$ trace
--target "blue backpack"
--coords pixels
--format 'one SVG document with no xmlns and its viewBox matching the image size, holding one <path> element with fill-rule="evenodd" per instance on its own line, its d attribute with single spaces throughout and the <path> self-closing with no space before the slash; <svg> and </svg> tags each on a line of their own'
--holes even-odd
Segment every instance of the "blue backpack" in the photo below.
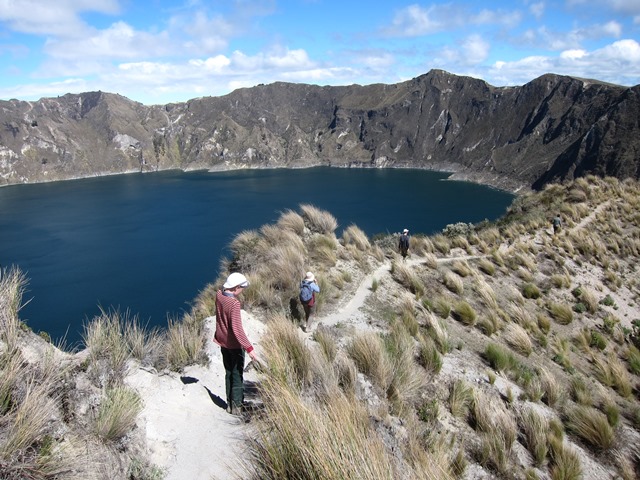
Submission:
<svg viewBox="0 0 640 480">
<path fill-rule="evenodd" d="M 300 287 L 300 300 L 305 303 L 311 300 L 313 296 L 313 291 L 309 283 L 304 281 L 302 281 Z"/>
</svg>

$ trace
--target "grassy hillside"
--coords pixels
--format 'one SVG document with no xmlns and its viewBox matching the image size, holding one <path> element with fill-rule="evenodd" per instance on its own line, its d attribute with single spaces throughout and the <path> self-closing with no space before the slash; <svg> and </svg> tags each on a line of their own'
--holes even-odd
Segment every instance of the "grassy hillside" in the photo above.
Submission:
<svg viewBox="0 0 640 480">
<path fill-rule="evenodd" d="M 260 405 L 251 422 L 256 434 L 249 443 L 248 476 L 258 479 L 537 478 L 567 479 L 636 478 L 639 472 L 640 409 L 638 383 L 640 371 L 640 183 L 589 177 L 517 198 L 500 221 L 481 225 L 454 224 L 432 237 L 415 234 L 407 261 L 398 256 L 396 236 L 369 238 L 356 226 L 350 226 L 337 238 L 335 217 L 308 204 L 282 214 L 277 223 L 238 234 L 231 244 L 232 258 L 224 259 L 221 270 L 244 272 L 253 284 L 243 293 L 244 308 L 269 324 L 260 349 L 265 359 L 260 386 Z M 193 362 L 205 362 L 203 322 L 213 312 L 216 281 L 199 293 L 188 316 L 170 321 L 166 331 L 145 331 L 134 316 L 107 311 L 84 326 L 87 350 L 77 353 L 54 347 L 20 323 L 19 310 L 26 279 L 19 270 L 3 270 L 0 291 L 0 479 L 105 478 L 152 479 L 163 475 L 143 457 L 144 434 L 133 427 L 141 402 L 122 380 L 132 368 L 179 370 Z M 304 335 L 296 325 L 302 312 L 297 302 L 297 285 L 307 269 L 315 272 L 321 288 L 314 333 Z M 550 219 L 559 213 L 564 221 L 560 232 L 553 234 Z"/>
</svg>

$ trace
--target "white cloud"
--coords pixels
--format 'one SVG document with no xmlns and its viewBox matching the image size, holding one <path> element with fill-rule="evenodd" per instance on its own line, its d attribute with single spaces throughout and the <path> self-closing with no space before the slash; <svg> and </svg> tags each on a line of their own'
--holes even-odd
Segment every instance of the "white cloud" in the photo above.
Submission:
<svg viewBox="0 0 640 480">
<path fill-rule="evenodd" d="M 434 16 L 435 7 L 423 8 L 415 4 L 407 7 L 397 12 L 393 19 L 392 24 L 387 30 L 387 33 L 392 36 L 417 36 L 433 34 L 444 29 L 445 25 L 441 22 L 433 18 Z"/>
<path fill-rule="evenodd" d="M 573 76 L 597 79 L 623 85 L 635 84 L 640 76 L 640 44 L 631 38 L 614 42 L 604 47 L 590 52 L 580 49 L 565 50 L 556 57 L 548 56 L 531 56 L 513 62 L 497 61 L 488 71 L 488 76 L 494 81 L 512 85 L 526 82 L 545 73 L 554 73 Z"/>
<path fill-rule="evenodd" d="M 545 9 L 545 3 L 543 2 L 539 2 L 530 5 L 529 10 L 534 17 L 538 19 L 539 19 L 543 16 Z"/>
<path fill-rule="evenodd" d="M 486 60 L 489 54 L 490 44 L 483 39 L 480 35 L 471 35 L 463 41 L 461 46 L 462 54 L 465 64 L 469 65 L 473 65 L 481 63 Z"/>
<path fill-rule="evenodd" d="M 53 1 L 31 0 L 20 0 L 19 5 L 13 1 L 2 0 L 0 4 L 0 21 L 5 22 L 14 30 L 23 33 L 45 35 L 76 36 L 81 35 L 88 28 L 84 21 L 78 15 L 83 12 L 93 12 L 113 15 L 119 12 L 118 0 L 61 0 Z"/>
</svg>

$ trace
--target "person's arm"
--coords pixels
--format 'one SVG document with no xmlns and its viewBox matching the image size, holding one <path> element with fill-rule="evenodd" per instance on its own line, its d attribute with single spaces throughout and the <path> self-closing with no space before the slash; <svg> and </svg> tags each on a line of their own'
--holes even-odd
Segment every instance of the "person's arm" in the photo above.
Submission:
<svg viewBox="0 0 640 480">
<path fill-rule="evenodd" d="M 319 285 L 315 282 L 313 282 L 310 284 L 312 291 L 319 293 L 320 293 L 320 289 Z"/>
<path fill-rule="evenodd" d="M 255 359 L 255 355 L 254 348 L 245 333 L 242 323 L 240 303 L 239 301 L 236 301 L 232 311 L 231 318 L 231 328 L 235 337 L 240 344 L 243 349 L 247 352 L 252 359 Z"/>
</svg>

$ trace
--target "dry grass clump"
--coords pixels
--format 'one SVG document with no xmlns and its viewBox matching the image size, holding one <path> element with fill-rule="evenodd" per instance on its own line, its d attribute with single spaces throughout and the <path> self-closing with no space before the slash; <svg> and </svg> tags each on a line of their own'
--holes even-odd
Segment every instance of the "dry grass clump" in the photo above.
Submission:
<svg viewBox="0 0 640 480">
<path fill-rule="evenodd" d="M 127 387 L 121 386 L 118 386 L 108 389 L 97 411 L 93 427 L 95 434 L 100 438 L 106 441 L 112 442 L 116 442 L 129 432 L 135 424 L 136 418 L 143 408 L 142 402 L 137 392 Z"/>
<path fill-rule="evenodd" d="M 517 324 L 508 324 L 505 330 L 504 337 L 507 343 L 517 352 L 525 356 L 529 356 L 533 350 L 533 345 L 528 333 L 524 328 Z"/>
<path fill-rule="evenodd" d="M 459 379 L 451 384 L 449 391 L 448 403 L 451 414 L 455 417 L 462 418 L 466 417 L 473 402 L 474 398 L 474 388 L 464 380 Z"/>
<path fill-rule="evenodd" d="M 568 429 L 574 433 L 591 446 L 599 450 L 607 450 L 612 446 L 615 439 L 614 431 L 605 415 L 595 408 L 582 405 L 578 405 L 573 407 L 568 408 L 566 412 L 566 422 Z"/>
<path fill-rule="evenodd" d="M 602 383 L 607 386 L 615 388 L 621 396 L 626 398 L 632 396 L 633 388 L 629 374 L 625 366 L 615 354 L 610 354 L 605 357 L 598 355 L 594 356 L 593 361 L 593 368 L 595 377 Z"/>
<path fill-rule="evenodd" d="M 434 245 L 430 238 L 420 235 L 416 235 L 411 238 L 411 243 L 410 248 L 412 252 L 416 255 L 421 256 L 427 256 L 427 254 L 433 254 L 435 250 Z"/>
<path fill-rule="evenodd" d="M 467 262 L 463 260 L 455 260 L 451 266 L 451 270 L 457 274 L 461 277 L 466 277 L 472 274 L 472 270 L 469 266 Z"/>
<path fill-rule="evenodd" d="M 392 367 L 386 354 L 383 341 L 379 335 L 371 332 L 357 334 L 346 346 L 346 351 L 355 363 L 359 371 L 370 377 L 375 385 L 385 392 L 390 382 L 392 373 Z"/>
<path fill-rule="evenodd" d="M 466 325 L 475 325 L 477 320 L 477 313 L 470 304 L 463 300 L 459 300 L 454 306 L 451 313 L 454 318 L 462 323 Z"/>
<path fill-rule="evenodd" d="M 448 254 L 451 248 L 450 239 L 446 236 L 442 234 L 437 234 L 433 236 L 432 235 L 431 240 L 435 249 L 439 252 L 444 255 Z"/>
<path fill-rule="evenodd" d="M 424 254 L 424 265 L 425 265 L 433 270 L 437 270 L 438 266 L 438 262 L 437 258 L 435 254 L 429 252 Z"/>
<path fill-rule="evenodd" d="M 354 225 L 351 225 L 343 231 L 342 238 L 345 245 L 353 245 L 362 251 L 368 251 L 371 246 L 370 242 L 366 234 L 358 227 Z"/>
<path fill-rule="evenodd" d="M 496 271 L 496 267 L 494 263 L 489 260 L 485 258 L 481 258 L 478 262 L 478 269 L 487 275 L 491 276 L 495 275 Z"/>
<path fill-rule="evenodd" d="M 426 314 L 426 323 L 427 333 L 429 336 L 435 343 L 440 353 L 445 354 L 451 350 L 449 335 L 445 323 L 439 318 L 430 313 Z"/>
<path fill-rule="evenodd" d="M 269 373 L 270 378 L 274 381 L 278 380 L 292 388 L 299 389 L 311 382 L 311 353 L 293 323 L 281 314 L 271 316 L 268 321 L 269 329 L 262 341 L 267 356 Z"/>
<path fill-rule="evenodd" d="M 205 340 L 204 331 L 202 322 L 195 320 L 191 315 L 185 315 L 182 320 L 169 319 L 166 334 L 164 357 L 167 364 L 172 370 L 177 371 L 188 365 L 205 362 L 203 348 Z"/>
<path fill-rule="evenodd" d="M 17 344 L 18 334 L 20 327 L 19 312 L 22 307 L 22 299 L 27 283 L 27 277 L 18 267 L 4 268 L 0 266 L 0 341 L 5 342 L 9 351 L 15 350 Z"/>
<path fill-rule="evenodd" d="M 325 357 L 329 362 L 333 362 L 336 358 L 338 350 L 338 347 L 335 338 L 331 335 L 327 329 L 319 327 L 314 333 L 313 338 L 319 345 Z"/>
<path fill-rule="evenodd" d="M 498 311 L 498 305 L 495 292 L 493 288 L 481 277 L 476 277 L 474 285 L 474 289 L 483 304 L 489 309 L 493 311 Z"/>
<path fill-rule="evenodd" d="M 294 211 L 289 209 L 281 214 L 277 222 L 278 227 L 289 230 L 295 233 L 300 236 L 303 235 L 305 226 L 304 219 L 301 215 Z"/>
<path fill-rule="evenodd" d="M 431 337 L 423 335 L 419 335 L 418 340 L 419 343 L 418 348 L 418 362 L 428 373 L 435 374 L 439 373 L 442 367 L 442 357 L 434 341 Z"/>
<path fill-rule="evenodd" d="M 472 417 L 476 430 L 481 433 L 481 462 L 503 474 L 507 472 L 511 461 L 513 445 L 517 437 L 517 424 L 512 414 L 502 406 L 502 402 L 496 402 L 480 391 L 475 390 L 472 406 Z"/>
<path fill-rule="evenodd" d="M 519 413 L 519 423 L 523 434 L 525 446 L 532 456 L 535 465 L 539 467 L 543 464 L 547 457 L 548 449 L 547 437 L 549 426 L 547 419 L 534 408 L 528 407 Z"/>
<path fill-rule="evenodd" d="M 424 295 L 424 284 L 413 268 L 401 261 L 392 261 L 391 274 L 395 280 L 413 293 L 420 295 Z"/>
<path fill-rule="evenodd" d="M 574 316 L 571 307 L 565 304 L 561 303 L 553 302 L 549 302 L 548 310 L 552 318 L 558 323 L 562 325 L 566 325 L 570 324 L 573 320 Z"/>
<path fill-rule="evenodd" d="M 458 276 L 449 270 L 448 270 L 443 273 L 442 281 L 446 288 L 452 292 L 461 295 L 464 291 L 464 285 L 462 279 Z"/>
<path fill-rule="evenodd" d="M 299 206 L 306 225 L 311 232 L 317 232 L 323 234 L 332 234 L 338 226 L 336 218 L 328 212 L 309 204 L 302 204 Z"/>
<path fill-rule="evenodd" d="M 127 372 L 127 362 L 131 355 L 124 334 L 125 323 L 129 321 L 128 313 L 122 314 L 116 310 L 109 312 L 102 310 L 100 314 L 84 325 L 83 340 L 89 355 L 90 376 L 100 386 L 114 385 L 121 382 Z"/>
<path fill-rule="evenodd" d="M 333 267 L 337 261 L 337 252 L 338 244 L 335 237 L 326 235 L 314 235 L 309 240 L 307 250 L 312 261 L 321 266 L 328 268 Z"/>
</svg>

